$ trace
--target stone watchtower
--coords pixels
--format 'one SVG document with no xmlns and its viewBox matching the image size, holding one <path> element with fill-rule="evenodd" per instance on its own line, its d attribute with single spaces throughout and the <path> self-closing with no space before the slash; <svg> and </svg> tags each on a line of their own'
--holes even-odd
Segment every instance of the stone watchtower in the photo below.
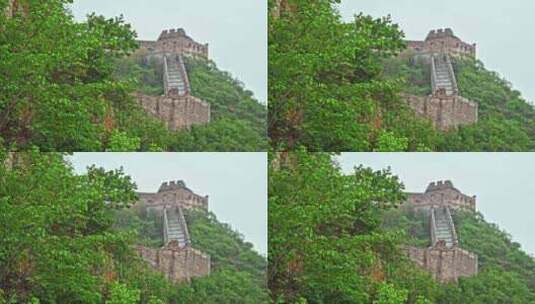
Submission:
<svg viewBox="0 0 535 304">
<path fill-rule="evenodd" d="M 408 197 L 407 203 L 411 205 L 414 209 L 421 210 L 423 209 L 428 210 L 434 207 L 449 207 L 453 209 L 458 209 L 462 208 L 475 211 L 476 207 L 476 196 L 469 196 L 464 194 L 456 188 L 454 187 L 452 182 L 448 180 L 444 181 L 431 182 L 423 193 L 407 193 Z"/>
<path fill-rule="evenodd" d="M 156 41 L 137 41 L 140 45 L 141 49 L 145 49 L 149 54 L 150 57 L 157 57 L 161 59 L 166 54 L 189 55 L 187 56 L 201 57 L 207 59 L 209 58 L 209 48 L 208 44 L 202 44 L 197 42 L 187 35 L 184 29 L 181 28 L 177 29 L 163 30 Z"/>
<path fill-rule="evenodd" d="M 429 57 L 433 54 L 446 54 L 456 56 L 465 56 L 475 58 L 476 56 L 476 44 L 466 43 L 456 36 L 451 28 L 447 28 L 445 29 L 431 30 L 423 41 L 406 41 L 409 50 L 413 52 L 418 56 L 425 56 Z"/>
<path fill-rule="evenodd" d="M 211 268 L 210 256 L 192 247 L 192 240 L 189 233 L 188 224 L 184 215 L 184 209 L 195 209 L 208 210 L 208 196 L 201 196 L 196 194 L 185 185 L 184 181 L 180 181 L 163 182 L 156 193 L 138 193 L 141 203 L 146 207 L 147 211 L 155 212 L 162 220 L 162 238 L 164 243 L 163 247 L 158 249 L 141 246 L 137 248 L 138 252 L 143 259 L 155 269 L 161 272 L 170 280 L 178 282 L 188 282 L 194 277 L 202 277 L 210 274 Z"/>
<path fill-rule="evenodd" d="M 476 205 L 476 196 L 467 196 L 454 187 L 452 181 L 439 181 L 430 183 L 424 193 L 408 193 L 408 197 L 407 204 L 415 210 L 423 211 L 429 219 L 430 246 L 428 248 L 408 247 L 407 252 L 408 256 L 418 265 L 431 272 L 436 279 L 441 282 L 446 282 L 457 281 L 459 277 L 468 277 L 477 274 L 478 270 L 478 259 L 477 255 L 459 247 L 459 242 L 456 229 L 452 215 L 453 210 L 460 209 L 475 211 Z"/>
<path fill-rule="evenodd" d="M 145 54 L 146 60 L 157 60 L 163 67 L 163 71 L 162 80 L 164 88 L 164 96 L 150 96 L 142 94 L 138 94 L 138 99 L 142 106 L 145 110 L 166 123 L 167 127 L 172 130 L 187 129 L 193 125 L 206 124 L 210 122 L 211 116 L 210 104 L 196 97 L 192 96 L 188 72 L 185 66 L 184 60 L 184 56 L 208 59 L 208 44 L 202 44 L 195 41 L 187 35 L 184 29 L 178 29 L 164 30 L 160 35 L 157 41 L 138 41 L 141 53 Z"/>
<path fill-rule="evenodd" d="M 465 57 L 476 58 L 476 45 L 466 43 L 456 36 L 451 29 L 447 29 L 431 30 L 424 41 L 407 41 L 408 48 L 406 53 L 412 56 L 413 61 L 423 61 L 429 65 L 430 71 L 431 95 L 427 96 L 420 96 L 410 95 L 406 96 L 407 102 L 415 112 L 421 116 L 430 120 L 437 129 L 446 131 L 459 126 L 472 124 L 478 122 L 478 104 L 467 99 L 459 95 L 459 89 L 451 57 Z"/>
<path fill-rule="evenodd" d="M 177 181 L 163 182 L 156 193 L 138 193 L 140 200 L 140 202 L 144 204 L 148 210 L 161 212 L 165 206 L 174 206 L 187 209 L 192 208 L 196 208 L 204 210 L 208 210 L 208 204 L 209 196 L 202 196 L 195 193 L 187 187 L 184 181 L 179 180 Z"/>
</svg>

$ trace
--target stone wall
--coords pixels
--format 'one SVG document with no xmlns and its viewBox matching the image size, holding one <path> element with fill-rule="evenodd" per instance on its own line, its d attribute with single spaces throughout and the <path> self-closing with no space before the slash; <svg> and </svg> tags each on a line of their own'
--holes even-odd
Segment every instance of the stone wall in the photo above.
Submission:
<svg viewBox="0 0 535 304">
<path fill-rule="evenodd" d="M 432 273 L 434 278 L 440 282 L 445 283 L 457 281 L 459 277 L 469 277 L 477 274 L 478 270 L 478 260 L 477 255 L 457 247 L 449 248 L 432 247 L 428 248 L 424 248 L 408 247 L 406 250 L 408 257 L 419 266 L 427 270 Z"/>
<path fill-rule="evenodd" d="M 161 58 L 165 54 L 176 54 L 187 55 L 196 57 L 209 58 L 209 48 L 208 44 L 202 44 L 197 42 L 187 35 L 184 29 L 171 29 L 162 31 L 157 41 L 138 41 L 141 50 L 145 50 L 149 52 L 151 56 Z"/>
<path fill-rule="evenodd" d="M 476 56 L 476 44 L 470 44 L 463 41 L 455 35 L 450 28 L 445 29 L 431 30 L 424 41 L 406 41 L 409 51 L 419 54 L 430 54 L 443 53 L 456 56 L 467 56 L 475 58 Z"/>
<path fill-rule="evenodd" d="M 139 93 L 137 95 L 137 99 L 146 111 L 163 121 L 170 130 L 188 129 L 193 125 L 199 125 L 208 124 L 210 121 L 210 104 L 190 95 L 180 96 L 150 96 Z"/>
<path fill-rule="evenodd" d="M 182 248 L 174 247 L 166 247 L 158 249 L 150 248 L 138 245 L 137 250 L 140 256 L 155 269 L 163 273 L 167 279 L 176 282 L 190 282 L 192 278 L 206 276 L 210 274 L 211 268 L 209 256 L 199 251 L 188 246 Z"/>
<path fill-rule="evenodd" d="M 403 95 L 404 98 L 412 109 L 419 115 L 430 120 L 436 128 L 445 131 L 455 128 L 459 126 L 474 124 L 478 121 L 478 104 L 467 99 L 461 96 L 453 95 L 449 96 L 445 95 L 415 96 L 416 95 Z"/>
<path fill-rule="evenodd" d="M 424 193 L 407 193 L 407 204 L 417 210 L 428 210 L 432 207 L 446 206 L 454 209 L 458 209 L 462 208 L 470 210 L 476 210 L 476 196 L 469 196 L 464 194 L 453 186 L 452 181 L 439 181 L 430 183 Z"/>
<path fill-rule="evenodd" d="M 183 181 L 172 181 L 170 182 L 163 182 L 157 193 L 138 193 L 140 201 L 149 210 L 160 212 L 164 209 L 165 206 L 176 206 L 182 208 L 197 208 L 205 210 L 208 210 L 208 203 L 209 197 L 196 194 L 186 186 Z"/>
</svg>

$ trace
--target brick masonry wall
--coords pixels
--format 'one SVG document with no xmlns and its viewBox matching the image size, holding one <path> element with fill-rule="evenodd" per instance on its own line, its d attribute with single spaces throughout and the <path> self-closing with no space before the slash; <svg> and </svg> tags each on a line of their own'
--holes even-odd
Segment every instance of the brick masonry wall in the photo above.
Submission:
<svg viewBox="0 0 535 304">
<path fill-rule="evenodd" d="M 424 41 L 406 41 L 407 45 L 407 50 L 413 52 L 422 54 L 445 53 L 450 55 L 476 57 L 476 45 L 467 43 L 454 35 L 452 29 L 441 29 L 430 31 L 430 32 Z"/>
<path fill-rule="evenodd" d="M 138 246 L 137 249 L 139 255 L 150 265 L 155 269 L 163 273 L 167 279 L 176 282 L 190 282 L 192 278 L 206 276 L 210 274 L 211 268 L 209 256 L 199 251 L 188 246 L 182 248 L 174 247 L 166 247 L 158 249 L 150 248 L 142 246 Z"/>
<path fill-rule="evenodd" d="M 208 124 L 210 121 L 210 104 L 205 102 L 200 99 L 190 95 L 182 96 L 150 96 L 142 94 L 137 94 L 137 99 L 145 110 L 156 117 L 162 120 L 170 130 L 188 129 L 193 125 L 199 125 Z"/>
<path fill-rule="evenodd" d="M 408 257 L 418 265 L 432 273 L 434 278 L 440 282 L 446 283 L 451 282 L 456 282 L 459 277 L 469 277 L 477 274 L 478 270 L 478 264 L 477 255 L 457 247 L 449 248 L 425 248 L 407 247 L 406 250 Z"/>
<path fill-rule="evenodd" d="M 441 96 L 437 95 L 431 96 L 426 96 L 404 95 L 404 97 L 410 107 L 419 115 L 430 120 L 436 128 L 445 131 L 456 128 L 459 126 L 474 124 L 478 121 L 478 104 L 471 101 L 461 96 Z"/>
<path fill-rule="evenodd" d="M 454 187 L 449 180 L 444 182 L 441 181 L 437 183 L 431 183 L 429 185 L 424 193 L 407 193 L 407 203 L 413 208 L 419 210 L 428 210 L 432 207 L 447 206 L 453 209 L 466 208 L 464 209 L 475 210 L 476 208 L 476 197 L 464 194 Z"/>
</svg>

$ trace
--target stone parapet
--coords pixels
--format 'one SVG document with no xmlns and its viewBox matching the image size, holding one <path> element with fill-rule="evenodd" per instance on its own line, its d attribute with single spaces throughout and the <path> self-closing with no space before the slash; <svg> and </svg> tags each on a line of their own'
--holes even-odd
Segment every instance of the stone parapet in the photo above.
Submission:
<svg viewBox="0 0 535 304">
<path fill-rule="evenodd" d="M 476 196 L 471 196 L 464 194 L 453 186 L 452 181 L 439 181 L 437 182 L 433 182 L 429 184 L 424 193 L 407 193 L 407 204 L 417 210 L 429 210 L 434 207 L 447 207 L 453 209 L 463 209 L 475 211 L 476 209 Z"/>
<path fill-rule="evenodd" d="M 174 206 L 189 209 L 195 208 L 204 210 L 208 210 L 208 205 L 209 197 L 196 194 L 191 189 L 187 188 L 183 181 L 172 181 L 170 182 L 163 182 L 157 193 L 137 193 L 140 201 L 148 210 L 158 212 L 156 213 L 161 213 L 166 206 Z"/>
</svg>

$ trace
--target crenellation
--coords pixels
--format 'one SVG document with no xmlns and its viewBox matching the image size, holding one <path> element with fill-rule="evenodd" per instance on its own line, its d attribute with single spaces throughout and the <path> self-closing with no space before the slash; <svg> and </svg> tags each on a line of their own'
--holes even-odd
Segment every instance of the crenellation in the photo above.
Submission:
<svg viewBox="0 0 535 304">
<path fill-rule="evenodd" d="M 472 43 L 472 44 L 464 42 L 460 38 L 456 36 L 451 28 L 447 28 L 443 29 L 431 30 L 423 41 L 406 41 L 409 51 L 416 53 L 420 56 L 423 55 L 430 56 L 434 54 L 446 54 L 454 56 L 465 56 L 475 58 L 476 56 L 476 44 Z"/>
<path fill-rule="evenodd" d="M 181 180 L 175 181 L 167 181 L 162 183 L 156 193 L 138 193 L 139 199 L 139 203 L 142 203 L 149 211 L 153 211 L 159 214 L 162 213 L 166 206 L 174 206 L 182 208 L 191 209 L 191 208 L 196 209 L 208 210 L 208 206 L 209 196 L 207 195 L 203 196 L 195 193 L 186 186 L 185 182 Z"/>
<path fill-rule="evenodd" d="M 461 191 L 454 187 L 453 183 L 449 180 L 430 182 L 424 193 L 407 193 L 408 198 L 406 203 L 415 209 L 420 210 L 429 210 L 434 207 L 445 206 L 454 209 L 463 209 L 475 211 L 476 209 L 476 196 L 470 196 L 462 193 Z"/>
</svg>

